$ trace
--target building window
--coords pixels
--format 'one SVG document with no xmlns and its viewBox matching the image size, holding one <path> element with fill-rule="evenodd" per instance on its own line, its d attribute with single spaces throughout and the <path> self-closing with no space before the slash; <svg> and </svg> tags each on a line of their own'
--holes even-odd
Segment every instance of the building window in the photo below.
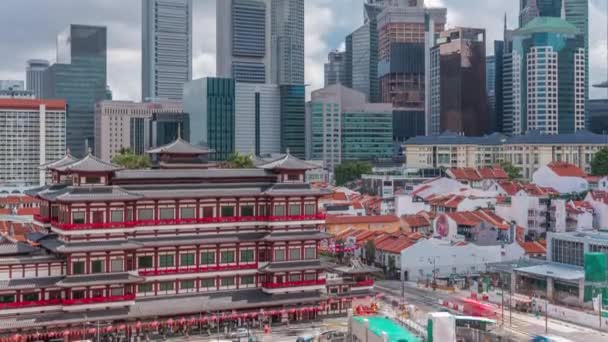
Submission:
<svg viewBox="0 0 608 342">
<path fill-rule="evenodd" d="M 91 261 L 91 273 L 103 273 L 104 271 L 104 261 L 102 260 L 93 260 L 95 261 Z"/>
<path fill-rule="evenodd" d="M 234 263 L 235 261 L 235 252 L 233 251 L 221 251 L 220 258 L 220 262 L 221 264 Z"/>
<path fill-rule="evenodd" d="M 23 294 L 23 301 L 26 302 L 38 301 L 39 299 L 39 294 L 37 293 L 27 293 Z"/>
<path fill-rule="evenodd" d="M 174 282 L 172 281 L 168 281 L 164 282 L 160 282 L 159 285 L 159 291 L 162 292 L 166 292 L 173 291 L 174 289 Z"/>
<path fill-rule="evenodd" d="M 201 259 L 200 264 L 203 265 L 215 265 L 216 263 L 216 261 L 215 252 L 211 251 L 204 251 L 206 252 L 201 252 Z"/>
<path fill-rule="evenodd" d="M 205 279 L 201 279 L 201 283 L 200 287 L 203 289 L 215 288 L 216 287 L 214 278 L 209 278 Z"/>
<path fill-rule="evenodd" d="M 124 294 L 124 288 L 120 287 L 116 287 L 118 288 L 111 288 L 110 291 L 110 295 L 113 296 L 123 296 Z"/>
<path fill-rule="evenodd" d="M 193 253 L 189 253 L 185 254 L 181 254 L 180 257 L 180 266 L 191 266 L 195 265 L 195 254 Z"/>
<path fill-rule="evenodd" d="M 316 280 L 317 276 L 316 273 L 305 273 L 304 275 L 304 279 L 305 281 L 309 281 Z"/>
<path fill-rule="evenodd" d="M 0 303 L 11 303 L 15 302 L 15 295 L 13 294 L 2 294 L 4 295 L 0 295 Z"/>
<path fill-rule="evenodd" d="M 241 254 L 240 259 L 241 262 L 253 262 L 254 260 L 254 251 L 252 250 L 241 250 L 240 253 Z"/>
<path fill-rule="evenodd" d="M 151 283 L 145 283 L 143 284 L 138 284 L 138 293 L 142 293 L 153 292 L 153 284 Z"/>
<path fill-rule="evenodd" d="M 86 216 L 84 212 L 73 212 L 72 215 L 72 220 L 73 224 L 84 224 L 85 222 L 85 218 Z"/>
<path fill-rule="evenodd" d="M 224 277 L 222 278 L 221 279 L 221 287 L 230 287 L 235 285 L 235 278 L 233 277 Z"/>
<path fill-rule="evenodd" d="M 301 258 L 301 252 L 300 254 L 301 249 L 299 248 L 290 248 L 289 251 L 289 260 L 300 260 Z"/>
<path fill-rule="evenodd" d="M 123 222 L 124 218 L 124 211 L 122 210 L 111 210 L 110 220 L 115 223 L 116 222 Z"/>
<path fill-rule="evenodd" d="M 222 206 L 221 209 L 221 217 L 233 217 L 234 215 L 234 207 L 232 206 Z"/>
<path fill-rule="evenodd" d="M 117 258 L 119 259 L 112 259 L 110 263 L 111 271 L 112 272 L 122 272 L 124 269 L 124 260 L 121 258 Z"/>
<path fill-rule="evenodd" d="M 72 274 L 77 275 L 86 273 L 85 272 L 85 262 L 83 261 L 76 261 L 72 263 Z"/>
<path fill-rule="evenodd" d="M 85 177 L 85 183 L 88 184 L 100 184 L 101 182 L 101 178 L 99 177 Z"/>
<path fill-rule="evenodd" d="M 300 215 L 300 204 L 290 204 L 289 207 L 289 215 L 292 216 L 296 216 Z"/>
<path fill-rule="evenodd" d="M 246 217 L 254 216 L 254 207 L 251 205 L 243 205 L 245 206 L 241 206 L 241 216 Z"/>
<path fill-rule="evenodd" d="M 182 280 L 180 283 L 180 288 L 183 290 L 187 290 L 196 288 L 195 287 L 195 281 L 193 280 Z"/>
<path fill-rule="evenodd" d="M 72 293 L 72 299 L 84 299 L 85 297 L 85 290 L 73 290 Z"/>
<path fill-rule="evenodd" d="M 180 218 L 183 219 L 191 219 L 195 218 L 195 208 L 191 207 L 183 207 L 185 208 L 180 208 Z"/>
<path fill-rule="evenodd" d="M 104 223 L 105 221 L 105 211 L 101 211 L 97 210 L 91 212 L 92 223 Z"/>
<path fill-rule="evenodd" d="M 138 268 L 144 269 L 148 268 L 152 268 L 154 267 L 153 262 L 153 256 L 141 256 L 139 257 L 138 258 Z"/>
<path fill-rule="evenodd" d="M 202 217 L 205 218 L 211 218 L 215 216 L 214 213 L 214 207 L 208 206 L 202 208 Z"/>
<path fill-rule="evenodd" d="M 305 259 L 315 259 L 317 258 L 316 253 L 316 248 L 314 247 L 306 247 L 305 250 Z"/>
<path fill-rule="evenodd" d="M 241 284 L 244 285 L 249 285 L 254 284 L 254 277 L 253 275 L 250 275 L 246 276 L 241 276 Z"/>
<path fill-rule="evenodd" d="M 274 216 L 285 216 L 285 206 L 283 205 L 275 205 L 274 210 Z"/>
<path fill-rule="evenodd" d="M 58 290 L 56 291 L 49 291 L 49 299 L 51 300 L 62 299 L 62 291 Z"/>
<path fill-rule="evenodd" d="M 160 219 L 163 220 L 170 220 L 175 218 L 175 209 L 173 208 L 160 208 Z"/>
<path fill-rule="evenodd" d="M 159 267 L 173 267 L 174 265 L 174 255 L 172 254 L 165 254 L 163 255 L 159 255 Z"/>
<path fill-rule="evenodd" d="M 154 218 L 154 210 L 150 208 L 141 208 L 137 210 L 138 221 L 139 220 L 153 220 Z"/>
<path fill-rule="evenodd" d="M 285 261 L 285 249 L 275 249 L 274 252 L 274 261 L 276 262 L 281 261 Z"/>
<path fill-rule="evenodd" d="M 316 213 L 316 208 L 315 204 L 305 204 L 305 215 L 309 216 L 311 215 L 315 215 Z"/>
<path fill-rule="evenodd" d="M 301 274 L 297 273 L 298 274 L 290 274 L 289 277 L 289 282 L 297 282 L 301 281 Z"/>
</svg>

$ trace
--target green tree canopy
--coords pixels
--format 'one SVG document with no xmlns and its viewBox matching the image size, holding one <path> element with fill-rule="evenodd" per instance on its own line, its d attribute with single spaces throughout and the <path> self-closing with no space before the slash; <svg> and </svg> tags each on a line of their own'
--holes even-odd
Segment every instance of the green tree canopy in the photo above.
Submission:
<svg viewBox="0 0 608 342">
<path fill-rule="evenodd" d="M 112 158 L 112 163 L 123 167 L 127 169 L 140 169 L 149 168 L 151 165 L 150 158 L 146 155 L 140 155 L 136 154 L 127 148 L 122 148 L 119 153 Z"/>
<path fill-rule="evenodd" d="M 608 175 L 608 148 L 604 147 L 596 153 L 594 157 L 591 162 L 591 171 L 592 175 L 599 176 L 603 176 Z"/>
<path fill-rule="evenodd" d="M 237 152 L 229 156 L 229 157 L 222 166 L 226 168 L 240 169 L 253 168 L 254 164 L 252 157 L 248 155 L 244 155 Z"/>
<path fill-rule="evenodd" d="M 335 169 L 335 176 L 337 185 L 340 186 L 347 184 L 349 182 L 356 180 L 360 178 L 362 174 L 371 173 L 372 171 L 372 166 L 369 162 L 353 161 L 348 161 L 338 165 Z"/>
<path fill-rule="evenodd" d="M 505 171 L 508 174 L 509 180 L 515 180 L 521 178 L 521 170 L 513 165 L 511 162 L 505 161 L 501 163 L 500 164 L 500 165 Z"/>
</svg>

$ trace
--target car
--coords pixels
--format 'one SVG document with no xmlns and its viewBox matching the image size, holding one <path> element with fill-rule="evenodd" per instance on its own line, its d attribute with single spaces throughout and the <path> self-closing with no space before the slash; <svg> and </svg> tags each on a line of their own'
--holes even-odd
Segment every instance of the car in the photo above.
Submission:
<svg viewBox="0 0 608 342">
<path fill-rule="evenodd" d="M 313 337 L 308 335 L 304 335 L 306 336 L 299 336 L 296 340 L 296 342 L 311 342 L 313 341 Z"/>
<path fill-rule="evenodd" d="M 249 332 L 247 328 L 238 328 L 238 329 L 230 334 L 230 337 L 234 339 L 235 338 L 242 338 L 247 337 L 249 336 Z"/>
</svg>

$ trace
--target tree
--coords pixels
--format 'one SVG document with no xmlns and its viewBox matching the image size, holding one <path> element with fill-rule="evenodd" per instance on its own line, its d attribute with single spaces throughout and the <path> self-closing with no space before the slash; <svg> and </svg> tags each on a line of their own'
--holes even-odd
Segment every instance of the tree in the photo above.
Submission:
<svg viewBox="0 0 608 342">
<path fill-rule="evenodd" d="M 373 240 L 369 240 L 366 242 L 365 249 L 365 254 L 366 260 L 368 265 L 372 265 L 374 263 L 375 259 L 376 248 Z"/>
<path fill-rule="evenodd" d="M 391 276 L 395 273 L 396 267 L 396 261 L 394 256 L 392 254 L 388 259 L 388 271 L 390 276 Z"/>
<path fill-rule="evenodd" d="M 500 164 L 500 165 L 505 171 L 508 175 L 509 180 L 515 180 L 521 178 L 521 170 L 513 165 L 511 162 L 505 161 Z"/>
<path fill-rule="evenodd" d="M 341 186 L 360 178 L 362 174 L 371 173 L 372 171 L 372 166 L 369 162 L 353 161 L 349 161 L 343 163 L 339 165 L 335 168 L 335 176 L 337 185 Z"/>
<path fill-rule="evenodd" d="M 594 157 L 591 162 L 591 171 L 592 175 L 597 176 L 603 176 L 608 175 L 608 148 L 604 147 L 596 153 Z"/>
<path fill-rule="evenodd" d="M 254 165 L 252 157 L 248 155 L 244 155 L 237 152 L 229 156 L 229 157 L 222 166 L 228 168 L 236 169 L 240 169 L 253 168 Z"/>
<path fill-rule="evenodd" d="M 121 148 L 119 154 L 115 155 L 112 159 L 112 163 L 123 167 L 129 169 L 140 169 L 149 168 L 151 165 L 149 157 L 146 155 L 140 155 L 136 154 L 127 148 Z"/>
</svg>

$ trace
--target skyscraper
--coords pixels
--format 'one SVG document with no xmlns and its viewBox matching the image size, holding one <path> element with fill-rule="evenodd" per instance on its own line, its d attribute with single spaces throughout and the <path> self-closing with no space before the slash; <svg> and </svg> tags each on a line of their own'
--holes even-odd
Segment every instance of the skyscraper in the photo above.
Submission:
<svg viewBox="0 0 608 342">
<path fill-rule="evenodd" d="M 431 82 L 429 98 L 432 104 L 429 123 L 430 133 L 436 135 L 448 130 L 470 136 L 479 136 L 487 133 L 488 123 L 486 88 L 486 74 L 485 65 L 486 61 L 485 34 L 485 29 L 463 28 L 456 28 L 442 32 L 439 37 L 436 46 L 431 49 Z"/>
<path fill-rule="evenodd" d="M 324 83 L 325 87 L 330 85 L 337 84 L 347 85 L 348 83 L 346 69 L 346 52 L 333 51 L 328 54 L 328 62 L 324 66 Z"/>
<path fill-rule="evenodd" d="M 486 89 L 488 120 L 488 132 L 498 132 L 497 125 L 497 118 L 495 109 L 496 101 L 496 86 L 495 82 L 496 78 L 496 56 L 487 56 L 485 65 L 486 79 Z"/>
<path fill-rule="evenodd" d="M 105 99 L 107 80 L 107 52 L 106 27 L 80 25 L 71 25 L 57 36 L 57 62 L 46 70 L 43 77 L 44 81 L 43 98 L 53 98 L 66 99 L 68 107 L 67 122 L 66 127 L 67 145 L 75 156 L 82 156 L 86 154 L 87 148 L 94 148 L 94 114 L 96 101 Z"/>
<path fill-rule="evenodd" d="M 42 97 L 44 83 L 43 79 L 45 70 L 49 67 L 49 62 L 46 60 L 36 59 L 32 59 L 27 61 L 26 72 L 26 84 L 27 90 L 32 91 L 37 99 Z"/>
<path fill-rule="evenodd" d="M 504 72 L 504 41 L 494 41 L 494 79 L 493 77 L 494 85 L 494 98 L 492 111 L 494 116 L 494 126 L 489 131 L 505 133 L 504 124 L 504 116 L 503 112 L 504 94 L 503 80 Z"/>
<path fill-rule="evenodd" d="M 182 98 L 184 84 L 192 79 L 192 0 L 142 0 L 142 99 L 161 98 L 178 100 Z"/>
<path fill-rule="evenodd" d="M 304 0 L 271 0 L 271 42 L 272 55 L 271 59 L 272 71 L 271 83 L 280 84 L 304 84 L 305 75 L 304 64 Z"/>
<path fill-rule="evenodd" d="M 216 30 L 217 40 L 217 77 L 224 78 L 233 78 L 236 82 L 257 83 L 271 83 L 271 11 L 270 0 L 217 0 L 217 26 Z"/>
<path fill-rule="evenodd" d="M 547 134 L 558 134 L 571 133 L 585 128 L 586 88 L 585 81 L 585 47 L 584 37 L 574 25 L 560 18 L 548 17 L 538 17 L 514 32 L 512 53 L 513 127 L 513 134 L 521 134 L 531 130 L 538 130 Z"/>
</svg>

